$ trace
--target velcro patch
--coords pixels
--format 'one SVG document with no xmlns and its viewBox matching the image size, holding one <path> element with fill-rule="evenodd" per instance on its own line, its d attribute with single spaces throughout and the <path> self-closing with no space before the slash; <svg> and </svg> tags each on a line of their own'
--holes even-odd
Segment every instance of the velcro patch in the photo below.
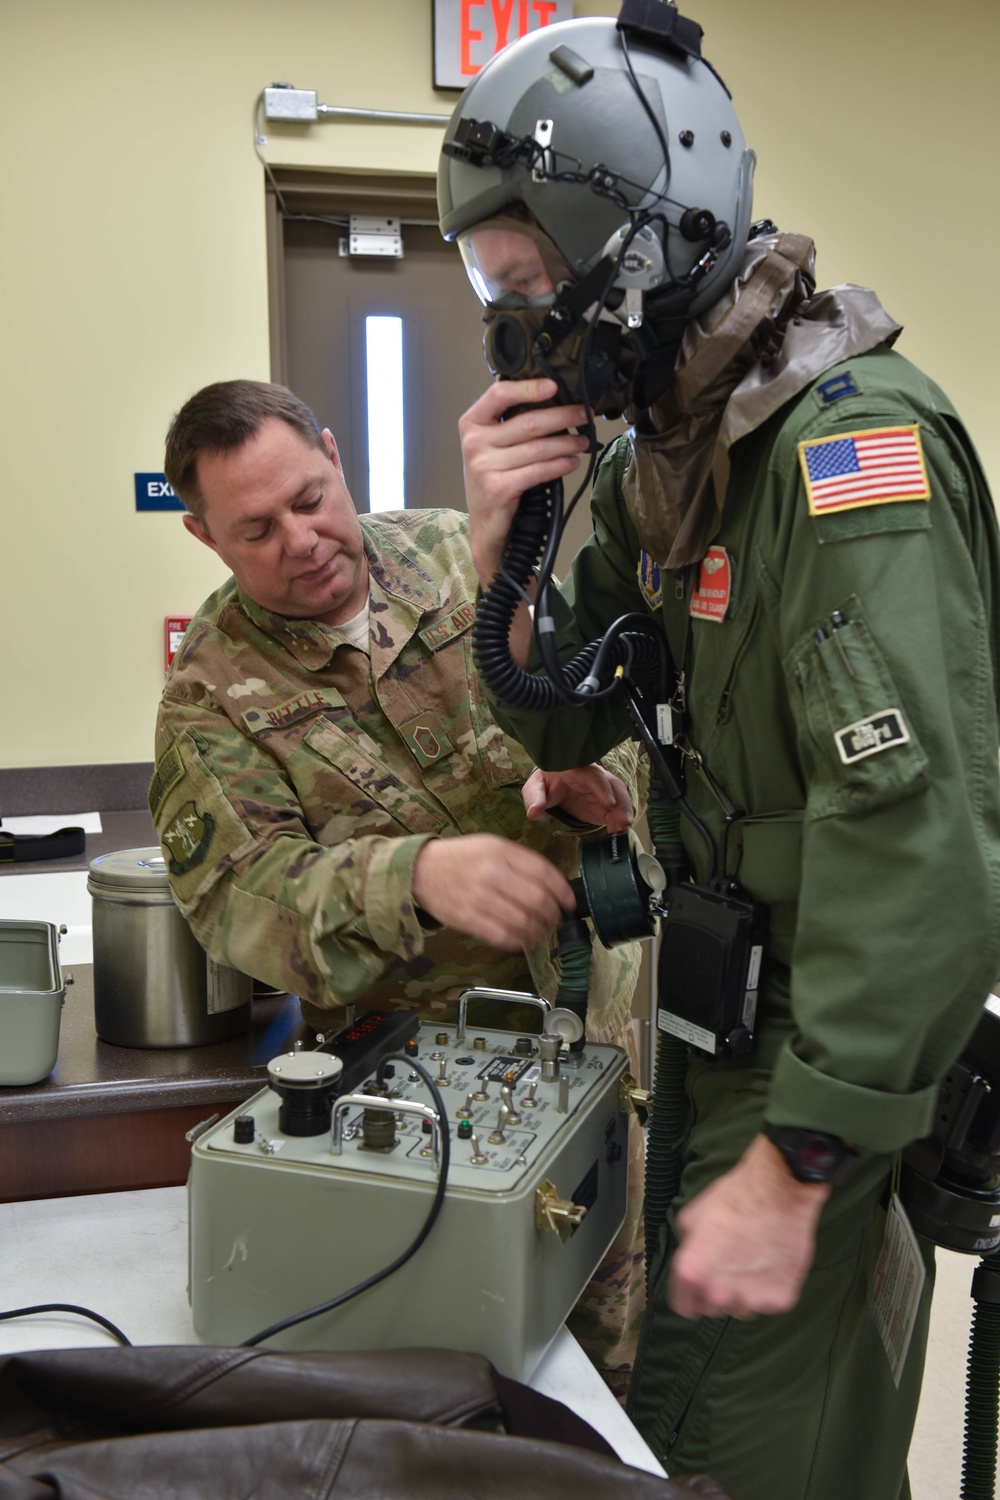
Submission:
<svg viewBox="0 0 1000 1500">
<path fill-rule="evenodd" d="M 399 731 L 420 766 L 428 766 L 453 751 L 454 747 L 435 716 L 428 714 L 423 714 L 399 725 Z"/>
<path fill-rule="evenodd" d="M 168 867 L 171 873 L 176 876 L 183 875 L 203 861 L 211 844 L 215 826 L 215 819 L 209 811 L 200 812 L 193 800 L 185 803 L 161 834 L 161 842 L 169 854 Z"/>
<path fill-rule="evenodd" d="M 835 740 L 841 761 L 847 766 L 872 755 L 909 742 L 910 735 L 900 710 L 896 708 L 886 708 L 835 732 Z"/>
<path fill-rule="evenodd" d="M 637 568 L 637 577 L 641 591 L 650 609 L 654 610 L 662 606 L 662 574 L 659 566 L 646 550 L 641 553 Z"/>
<path fill-rule="evenodd" d="M 814 395 L 821 407 L 827 407 L 844 398 L 861 394 L 860 388 L 853 373 L 846 371 L 838 375 L 830 377 L 814 386 Z"/>
<path fill-rule="evenodd" d="M 701 562 L 697 584 L 691 598 L 689 612 L 692 617 L 720 623 L 725 619 L 731 599 L 733 579 L 731 561 L 727 550 L 720 546 L 711 546 Z"/>
<path fill-rule="evenodd" d="M 148 799 L 151 815 L 155 822 L 163 802 L 171 789 L 180 781 L 184 774 L 183 762 L 176 746 L 172 744 L 158 762 L 149 788 Z"/>
<path fill-rule="evenodd" d="M 930 500 L 930 493 L 918 425 L 863 430 L 799 443 L 798 452 L 811 515 L 819 515 L 869 506 L 906 501 Z"/>
<path fill-rule="evenodd" d="M 450 612 L 419 631 L 419 637 L 423 643 L 431 652 L 435 652 L 465 632 L 473 625 L 476 616 L 475 605 L 470 601 L 465 601 Z"/>
<path fill-rule="evenodd" d="M 321 691 L 309 690 L 270 709 L 255 708 L 245 711 L 241 717 L 251 733 L 256 734 L 270 730 L 282 730 L 303 719 L 314 715 L 326 708 L 342 708 L 343 700 L 339 697 L 333 697 Z"/>
</svg>

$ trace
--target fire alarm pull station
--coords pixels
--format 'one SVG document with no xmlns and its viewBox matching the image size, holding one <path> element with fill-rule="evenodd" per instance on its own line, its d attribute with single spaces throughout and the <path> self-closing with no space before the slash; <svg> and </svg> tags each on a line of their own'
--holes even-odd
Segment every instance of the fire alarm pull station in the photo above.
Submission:
<svg viewBox="0 0 1000 1500">
<path fill-rule="evenodd" d="M 165 671 L 169 671 L 174 656 L 179 648 L 185 631 L 191 621 L 191 617 L 166 617 L 164 622 L 165 652 Z"/>
</svg>

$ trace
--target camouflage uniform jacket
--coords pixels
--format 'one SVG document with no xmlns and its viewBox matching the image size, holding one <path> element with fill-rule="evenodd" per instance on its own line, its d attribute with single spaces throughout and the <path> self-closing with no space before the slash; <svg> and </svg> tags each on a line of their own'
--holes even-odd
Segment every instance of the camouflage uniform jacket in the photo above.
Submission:
<svg viewBox="0 0 1000 1500">
<path fill-rule="evenodd" d="M 499 729 L 490 714 L 473 664 L 471 636 L 477 584 L 467 541 L 468 517 L 445 509 L 361 518 L 370 575 L 370 656 L 348 644 L 335 627 L 273 615 L 246 597 L 231 577 L 195 615 L 172 666 L 159 711 L 150 806 L 164 849 L 174 898 L 210 956 L 302 997 L 307 1017 L 322 1026 L 322 1011 L 338 1004 L 409 1005 L 433 1014 L 471 985 L 555 992 L 549 952 L 510 955 L 421 917 L 412 897 L 413 862 L 426 839 L 487 831 L 538 848 L 570 876 L 577 870 L 578 835 L 552 816 L 528 823 L 520 790 L 533 765 L 522 748 Z M 635 947 L 608 952 L 595 942 L 590 1034 L 598 1040 L 618 1034 L 628 1011 L 638 966 Z M 635 793 L 636 749 L 626 744 L 607 759 Z"/>
</svg>

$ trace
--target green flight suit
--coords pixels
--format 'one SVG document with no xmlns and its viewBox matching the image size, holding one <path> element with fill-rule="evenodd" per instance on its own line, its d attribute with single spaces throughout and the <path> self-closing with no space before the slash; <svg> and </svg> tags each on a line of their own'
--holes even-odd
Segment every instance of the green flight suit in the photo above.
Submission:
<svg viewBox="0 0 1000 1500">
<path fill-rule="evenodd" d="M 883 348 L 832 369 L 735 447 L 721 528 L 701 569 L 660 579 L 642 552 L 621 496 L 629 442 L 621 438 L 600 466 L 592 500 L 596 533 L 578 556 L 554 610 L 562 659 L 633 609 L 661 619 L 686 683 L 689 740 L 701 763 L 686 759 L 689 802 L 726 852 L 726 869 L 771 913 L 752 1056 L 723 1062 L 698 1054 L 688 1074 L 690 1121 L 678 1208 L 735 1163 L 764 1120 L 831 1131 L 858 1144 L 863 1160 L 852 1180 L 834 1190 L 821 1218 L 816 1259 L 797 1308 L 746 1322 L 679 1319 L 664 1304 L 671 1232 L 662 1240 L 629 1400 L 633 1418 L 671 1474 L 706 1469 L 743 1500 L 893 1500 L 908 1493 L 904 1462 L 919 1394 L 932 1268 L 898 1392 L 867 1305 L 867 1285 L 880 1248 L 893 1154 L 928 1131 L 941 1076 L 962 1050 L 1000 968 L 1000 793 L 997 710 L 1000 561 L 996 516 L 971 443 L 944 395 L 905 359 Z M 851 480 L 845 509 L 805 467 L 823 439 L 864 437 L 901 428 L 903 449 L 923 456 L 926 498 L 887 500 L 878 474 L 868 501 Z M 584 713 L 570 707 L 545 716 L 497 712 L 542 766 L 585 763 L 632 731 L 618 696 Z M 705 846 L 685 819 L 684 840 L 699 879 L 707 875 Z M 739 813 L 723 840 L 725 798 Z"/>
</svg>

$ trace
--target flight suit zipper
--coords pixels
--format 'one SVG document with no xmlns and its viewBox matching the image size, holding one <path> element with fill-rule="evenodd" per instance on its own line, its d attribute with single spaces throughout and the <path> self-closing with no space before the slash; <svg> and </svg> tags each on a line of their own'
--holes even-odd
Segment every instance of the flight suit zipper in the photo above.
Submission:
<svg viewBox="0 0 1000 1500">
<path fill-rule="evenodd" d="M 748 620 L 727 675 L 720 698 L 715 719 L 716 727 L 720 727 L 728 720 L 731 699 L 738 671 L 746 654 L 758 612 L 759 601 L 755 600 Z"/>
</svg>

